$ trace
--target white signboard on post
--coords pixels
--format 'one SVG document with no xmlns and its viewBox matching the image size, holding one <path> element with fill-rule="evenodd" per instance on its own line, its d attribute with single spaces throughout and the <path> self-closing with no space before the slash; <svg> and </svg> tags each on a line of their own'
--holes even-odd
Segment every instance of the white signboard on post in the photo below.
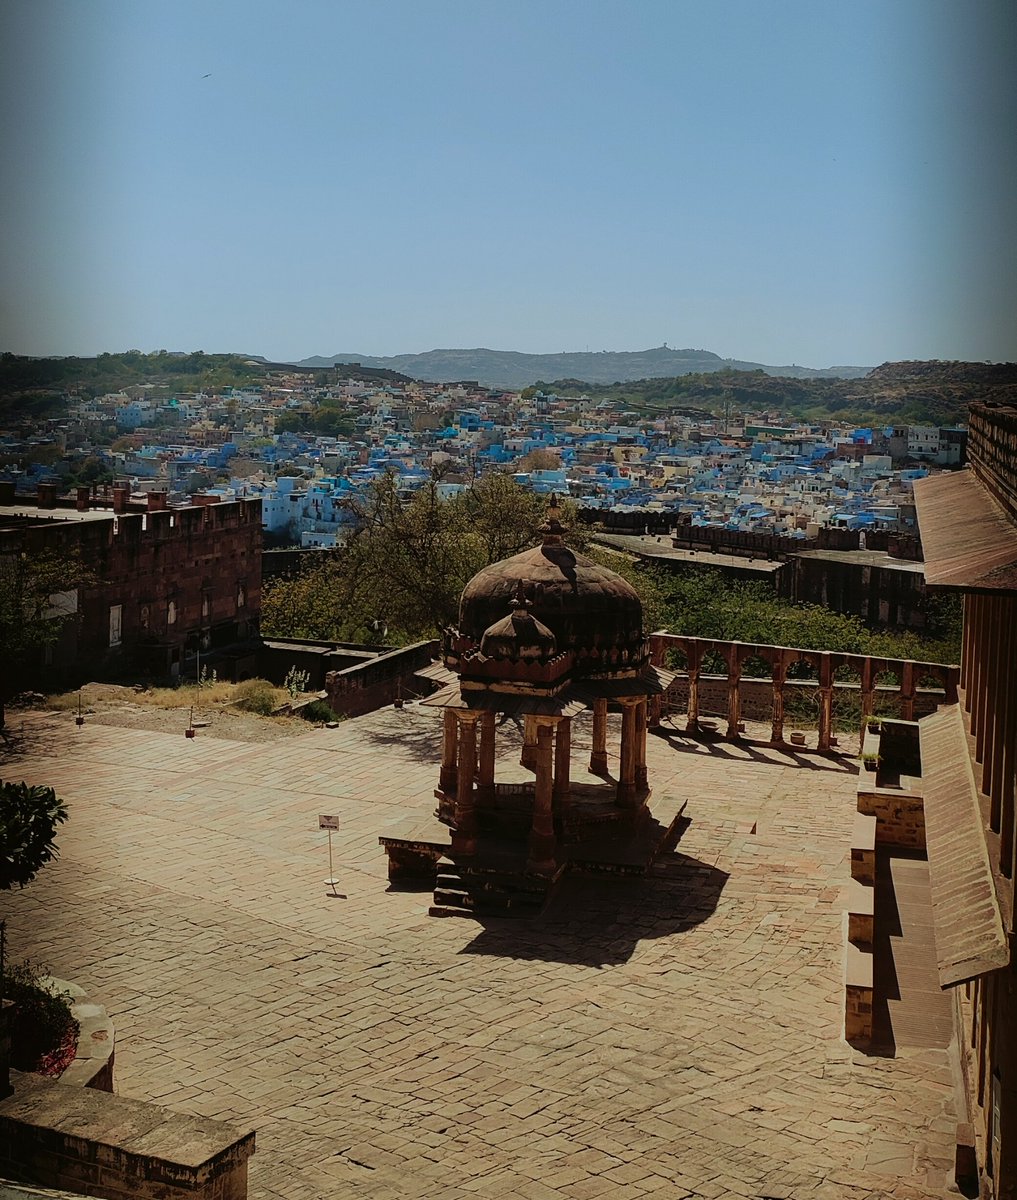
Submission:
<svg viewBox="0 0 1017 1200">
<path fill-rule="evenodd" d="M 340 820 L 338 816 L 332 815 L 319 815 L 319 830 L 338 831 L 340 828 Z"/>
</svg>

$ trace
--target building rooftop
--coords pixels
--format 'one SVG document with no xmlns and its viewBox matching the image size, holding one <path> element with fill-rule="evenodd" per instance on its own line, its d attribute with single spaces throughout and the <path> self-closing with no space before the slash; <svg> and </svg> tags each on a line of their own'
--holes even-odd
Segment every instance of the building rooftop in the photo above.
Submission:
<svg viewBox="0 0 1017 1200">
<path fill-rule="evenodd" d="M 794 557 L 824 560 L 835 563 L 843 563 L 867 567 L 877 567 L 884 570 L 892 570 L 923 575 L 924 567 L 922 562 L 894 557 L 885 551 L 877 550 L 815 550 L 799 551 L 791 550 Z"/>
<path fill-rule="evenodd" d="M 72 506 L 48 507 L 41 507 L 35 504 L 16 503 L 11 505 L 0 505 L 0 528 L 13 528 L 31 523 L 77 522 L 103 520 L 111 520 L 115 517 L 111 508 L 92 508 L 81 512 Z"/>
<path fill-rule="evenodd" d="M 784 565 L 782 561 L 713 552 L 699 549 L 693 550 L 671 547 L 668 535 L 661 541 L 654 535 L 642 536 L 598 533 L 590 539 L 596 544 L 619 550 L 645 558 L 689 563 L 699 566 L 736 569 L 740 571 L 753 571 L 763 576 L 778 572 Z"/>
<path fill-rule="evenodd" d="M 957 1119 L 949 1041 L 930 1020 L 897 1032 L 894 1056 L 865 1056 L 843 1041 L 843 925 L 856 780 L 853 760 L 755 745 L 693 742 L 675 733 L 648 739 L 654 790 L 688 799 L 684 834 L 645 879 L 568 876 L 542 918 L 488 923 L 428 918 L 426 893 L 387 891 L 386 860 L 377 837 L 409 817 L 431 813 L 441 714 L 412 704 L 261 746 L 85 723 L 77 730 L 72 713 L 27 715 L 18 748 L 2 751 L 4 773 L 55 786 L 72 813 L 59 835 L 60 856 L 25 890 L 0 896 L 12 956 L 44 962 L 106 1005 L 116 1026 L 117 1091 L 187 1112 L 256 1126 L 258 1142 L 250 1177 L 251 1199 L 319 1200 L 320 1196 L 542 1198 L 780 1196 L 796 1200 L 944 1197 Z M 340 897 L 327 895 L 328 855 L 320 814 L 339 815 L 333 861 Z M 574 740 L 590 745 L 590 727 L 579 720 Z"/>
</svg>

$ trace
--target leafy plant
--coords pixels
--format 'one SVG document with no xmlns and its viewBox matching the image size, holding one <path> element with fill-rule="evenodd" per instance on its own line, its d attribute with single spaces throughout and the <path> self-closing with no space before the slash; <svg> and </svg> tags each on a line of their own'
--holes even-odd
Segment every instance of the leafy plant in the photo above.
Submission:
<svg viewBox="0 0 1017 1200">
<path fill-rule="evenodd" d="M 55 836 L 57 825 L 67 819 L 67 809 L 57 797 L 53 788 L 0 781 L 0 889 L 6 890 L 16 885 L 23 887 L 32 880 L 43 865 L 56 857 Z"/>
<path fill-rule="evenodd" d="M 293 665 L 286 674 L 284 685 L 292 699 L 295 699 L 305 691 L 310 678 L 310 671 L 302 670 Z"/>
<path fill-rule="evenodd" d="M 334 711 L 325 699 L 317 699 L 302 708 L 299 713 L 302 718 L 310 722 L 321 723 L 333 722 L 342 718 Z"/>
<path fill-rule="evenodd" d="M 46 1067 L 46 1060 L 65 1047 L 72 1039 L 76 1042 L 80 1026 L 72 1014 L 67 994 L 53 992 L 40 981 L 46 971 L 27 961 L 8 966 L 4 974 L 4 996 L 15 1004 L 11 1028 L 11 1065 L 21 1071 L 35 1071 Z"/>
<path fill-rule="evenodd" d="M 243 710 L 265 716 L 270 716 L 279 705 L 279 690 L 267 681 L 262 679 L 250 679 L 238 684 L 234 691 L 234 695 L 237 707 Z"/>
</svg>

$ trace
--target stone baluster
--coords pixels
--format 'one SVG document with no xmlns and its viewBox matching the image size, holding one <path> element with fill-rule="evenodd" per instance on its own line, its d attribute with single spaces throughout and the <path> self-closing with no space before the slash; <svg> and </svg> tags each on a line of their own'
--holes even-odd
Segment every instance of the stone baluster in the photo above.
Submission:
<svg viewBox="0 0 1017 1200">
<path fill-rule="evenodd" d="M 901 675 L 900 695 L 901 699 L 901 716 L 903 720 L 914 721 L 916 686 L 914 663 L 907 660 L 903 665 Z"/>
<path fill-rule="evenodd" d="M 694 734 L 699 732 L 699 681 L 702 659 L 702 648 L 698 645 L 692 646 L 687 644 L 688 681 L 688 707 L 686 731 Z"/>
<path fill-rule="evenodd" d="M 728 650 L 728 714 L 727 737 L 736 741 L 740 736 L 739 730 L 740 714 L 740 690 L 741 664 L 738 643 L 731 643 Z"/>
<path fill-rule="evenodd" d="M 817 742 L 819 751 L 830 750 L 833 730 L 833 707 L 834 687 L 832 661 L 829 652 L 823 652 L 820 658 L 818 677 L 820 698 Z"/>
<path fill-rule="evenodd" d="M 873 699 L 874 679 L 873 662 L 871 658 L 865 656 L 862 661 L 860 690 L 861 702 L 861 723 L 859 749 L 862 744 L 868 716 L 873 713 Z"/>
<path fill-rule="evenodd" d="M 771 743 L 782 744 L 784 740 L 785 700 L 784 692 L 788 668 L 788 663 L 783 653 L 779 653 L 773 662 L 772 671 L 772 687 L 773 691 L 772 704 Z"/>
</svg>

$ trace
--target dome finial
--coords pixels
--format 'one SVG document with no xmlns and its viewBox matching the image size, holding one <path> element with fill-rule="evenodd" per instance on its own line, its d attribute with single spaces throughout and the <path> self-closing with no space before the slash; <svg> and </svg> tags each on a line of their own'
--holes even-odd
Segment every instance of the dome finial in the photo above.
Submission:
<svg viewBox="0 0 1017 1200">
<path fill-rule="evenodd" d="M 560 509 L 557 494 L 552 492 L 549 498 L 545 519 L 538 531 L 544 535 L 543 540 L 543 546 L 561 545 L 564 528 L 559 520 Z"/>
<path fill-rule="evenodd" d="M 515 593 L 509 602 L 513 616 L 522 615 L 526 615 L 528 610 L 532 607 L 531 601 L 528 600 L 525 593 L 528 580 L 520 577 Z"/>
</svg>

